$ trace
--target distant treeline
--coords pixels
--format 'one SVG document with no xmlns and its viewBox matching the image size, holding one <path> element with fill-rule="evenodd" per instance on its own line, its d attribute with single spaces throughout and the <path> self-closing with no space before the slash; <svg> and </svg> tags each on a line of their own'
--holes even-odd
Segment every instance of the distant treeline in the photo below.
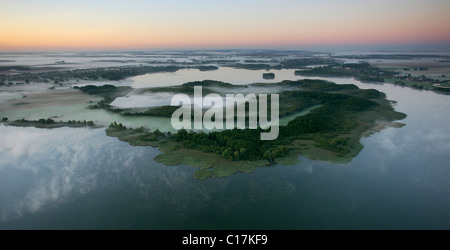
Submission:
<svg viewBox="0 0 450 250">
<path fill-rule="evenodd" d="M 45 82 L 59 84 L 71 80 L 110 80 L 114 81 L 149 73 L 174 72 L 186 68 L 196 68 L 202 71 L 216 70 L 220 68 L 215 65 L 198 65 L 199 61 L 195 61 L 191 64 L 173 62 L 174 65 L 160 66 L 136 65 L 98 68 L 65 70 L 62 68 L 45 68 L 20 65 L 10 66 L 0 66 L 0 72 L 13 70 L 20 71 L 28 71 L 18 74 L 0 75 L 0 81 L 6 85 L 7 82 Z M 308 58 L 288 59 L 280 62 L 274 59 L 268 62 L 273 64 L 263 63 L 240 63 L 235 60 L 217 60 L 203 61 L 200 63 L 211 63 L 223 66 L 236 68 L 253 70 L 284 69 L 299 69 L 309 65 L 320 65 L 337 64 L 334 58 L 317 58 Z M 117 61 L 117 63 L 123 63 L 123 61 Z"/>
<path fill-rule="evenodd" d="M 92 121 L 85 121 L 87 120 L 79 121 L 74 120 L 64 121 L 55 121 L 54 119 L 48 118 L 43 118 L 36 120 L 31 120 L 23 119 L 24 118 L 17 120 L 9 122 L 8 124 L 14 126 L 28 127 L 29 126 L 40 128 L 48 128 L 69 127 L 87 127 L 85 126 L 92 127 L 96 124 Z M 2 117 L 2 122 L 7 122 L 8 118 L 4 117 L 3 119 Z"/>
<path fill-rule="evenodd" d="M 62 70 L 55 70 L 43 72 L 29 72 L 11 75 L 0 75 L 0 82 L 23 81 L 27 80 L 30 82 L 48 82 L 59 83 L 71 80 L 113 80 L 111 81 L 121 80 L 126 78 L 150 73 L 171 72 L 175 72 L 181 68 L 177 66 L 139 66 L 126 66 L 102 68 L 86 69 Z M 24 66 L 0 66 L 0 71 L 13 70 L 11 69 L 25 71 L 39 70 L 39 68 Z"/>
<path fill-rule="evenodd" d="M 98 95 L 107 93 L 112 92 L 117 90 L 117 87 L 107 84 L 105 85 L 98 86 L 92 85 L 88 85 L 80 87 L 79 86 L 75 86 L 72 88 L 77 89 L 78 89 L 85 93 L 93 95 Z"/>
<path fill-rule="evenodd" d="M 383 82 L 387 79 L 389 79 L 398 73 L 395 72 L 383 70 L 375 67 L 371 67 L 368 63 L 363 62 L 361 63 L 354 63 L 339 65 L 334 65 L 322 66 L 309 69 L 305 70 L 296 70 L 294 75 L 311 76 L 326 76 L 349 77 L 354 77 L 361 81 Z"/>
<path fill-rule="evenodd" d="M 165 106 L 158 107 L 152 108 L 150 108 L 145 111 L 141 112 L 123 112 L 122 114 L 125 116 L 146 116 L 165 117 L 171 117 L 174 112 L 179 108 L 181 107 L 177 106 L 171 106 L 167 105 Z"/>
</svg>

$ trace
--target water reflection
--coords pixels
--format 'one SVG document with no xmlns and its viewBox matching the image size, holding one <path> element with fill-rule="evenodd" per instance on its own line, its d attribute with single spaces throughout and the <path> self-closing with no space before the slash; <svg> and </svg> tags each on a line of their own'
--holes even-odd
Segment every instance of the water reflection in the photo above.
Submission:
<svg viewBox="0 0 450 250">
<path fill-rule="evenodd" d="M 350 163 L 341 165 L 330 164 L 301 158 L 302 162 L 294 166 L 261 167 L 253 174 L 236 174 L 226 178 L 198 181 L 193 178 L 194 168 L 187 166 L 165 166 L 152 160 L 160 151 L 149 147 L 131 147 L 126 143 L 105 136 L 103 129 L 76 129 L 64 128 L 51 130 L 0 126 L 0 213 L 1 219 L 0 228 L 91 228 L 154 229 L 266 229 L 332 229 L 449 228 L 450 210 L 450 154 L 450 102 L 447 96 L 385 84 L 361 83 L 351 78 L 317 78 L 331 80 L 340 83 L 352 83 L 361 88 L 374 88 L 386 93 L 389 99 L 398 101 L 395 109 L 408 115 L 403 121 L 407 126 L 400 128 L 389 128 L 361 140 L 365 148 Z M 247 79 L 246 83 L 258 80 L 260 76 L 256 74 L 252 80 Z"/>
<path fill-rule="evenodd" d="M 166 166 L 156 162 L 152 159 L 161 152 L 151 147 L 133 147 L 114 138 L 105 136 L 104 129 L 65 128 L 53 129 L 20 128 L 0 125 L 0 137 L 5 142 L 0 145 L 0 228 L 3 228 L 2 224 L 9 225 L 5 228 L 60 228 L 64 223 L 64 228 L 92 228 L 92 216 L 97 216 L 95 207 L 105 205 L 102 216 L 109 217 L 108 211 L 121 203 L 121 213 L 126 214 L 127 223 L 134 219 L 128 216 L 136 216 L 128 208 L 137 209 L 137 213 L 145 212 L 148 223 L 161 227 L 157 223 L 160 210 L 165 210 L 178 216 L 174 223 L 180 218 L 187 216 L 205 205 L 204 201 L 210 200 L 212 193 L 227 185 L 227 179 L 198 181 L 193 178 L 194 167 L 186 166 Z M 77 212 L 77 202 L 79 200 L 90 205 Z M 37 224 L 26 222 L 27 218 L 38 218 L 46 218 Z M 114 220 L 110 218 L 103 226 L 110 227 Z M 55 214 L 55 208 L 57 214 L 62 211 L 62 218 Z M 25 223 L 19 219 L 25 215 Z"/>
<path fill-rule="evenodd" d="M 142 88 L 159 87 L 180 85 L 187 82 L 200 81 L 207 80 L 205 79 L 212 80 L 221 81 L 237 85 L 262 82 L 271 83 L 279 82 L 283 80 L 294 80 L 300 78 L 294 75 L 294 70 L 289 70 L 285 69 L 279 70 L 271 70 L 271 72 L 275 73 L 275 79 L 271 80 L 266 80 L 262 78 L 263 73 L 267 73 L 267 70 L 250 70 L 222 67 L 218 70 L 210 71 L 200 71 L 196 69 L 182 69 L 172 73 L 161 73 L 147 74 L 131 78 L 133 88 Z"/>
<path fill-rule="evenodd" d="M 105 138 L 103 129 L 92 130 L 88 129 L 75 129 L 65 128 L 49 130 L 45 129 L 7 127 L 0 125 L 0 137 L 3 141 L 0 145 L 0 211 L 1 221 L 9 220 L 21 215 L 35 212 L 48 204 L 65 198 L 70 195 L 77 196 L 88 193 L 112 182 L 120 172 L 120 168 L 131 167 L 135 164 L 146 160 L 150 161 L 156 154 L 151 148 L 130 148 L 119 143 L 115 138 Z"/>
</svg>

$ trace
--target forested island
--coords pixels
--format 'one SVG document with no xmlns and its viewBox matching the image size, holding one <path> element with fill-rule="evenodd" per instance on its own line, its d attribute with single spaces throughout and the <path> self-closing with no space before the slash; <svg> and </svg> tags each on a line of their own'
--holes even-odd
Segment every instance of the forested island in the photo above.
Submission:
<svg viewBox="0 0 450 250">
<path fill-rule="evenodd" d="M 95 125 L 93 121 L 85 121 L 87 120 L 79 121 L 74 120 L 64 121 L 57 121 L 53 119 L 49 118 L 45 119 L 46 118 L 42 118 L 37 120 L 31 120 L 23 119 L 12 121 L 8 121 L 10 120 L 6 117 L 1 118 L 1 122 L 7 125 L 13 126 L 24 127 L 49 128 L 72 127 L 76 128 L 77 127 L 85 127 L 98 128 L 101 126 Z"/>
<path fill-rule="evenodd" d="M 301 76 L 312 76 L 335 77 L 352 77 L 363 82 L 372 82 L 387 83 L 414 88 L 416 89 L 431 90 L 439 92 L 450 92 L 450 81 L 446 79 L 433 79 L 422 74 L 420 75 L 413 75 L 410 73 L 401 73 L 391 70 L 382 69 L 378 67 L 375 67 L 366 62 L 361 62 L 357 63 L 334 64 L 306 69 L 295 70 L 295 74 Z M 414 71 L 419 72 L 428 70 L 424 67 L 417 67 L 413 68 L 403 68 L 402 70 L 407 72 Z"/>
<path fill-rule="evenodd" d="M 275 84 L 256 84 L 260 86 L 272 87 L 281 86 L 287 91 L 277 92 L 280 96 L 280 118 L 295 114 L 310 107 L 316 107 L 305 115 L 295 117 L 284 126 L 280 126 L 280 133 L 278 139 L 271 141 L 260 141 L 261 129 L 237 129 L 217 131 L 189 131 L 182 129 L 175 133 L 165 132 L 159 130 L 151 131 L 145 128 L 128 128 L 121 124 L 113 122 L 106 130 L 107 135 L 116 137 L 133 145 L 158 147 L 163 153 L 154 159 L 167 165 L 188 164 L 199 168 L 194 174 L 196 178 L 201 179 L 227 176 L 236 172 L 253 172 L 257 167 L 279 164 L 292 164 L 298 162 L 299 155 L 312 159 L 340 163 L 348 162 L 361 151 L 362 146 L 359 141 L 361 137 L 376 129 L 380 129 L 384 126 L 402 126 L 402 124 L 391 122 L 405 118 L 405 114 L 394 111 L 390 101 L 385 99 L 385 94 L 373 89 L 363 90 L 352 84 L 339 85 L 331 82 L 319 80 L 301 80 L 297 81 L 285 81 Z M 206 90 L 220 86 L 230 92 L 243 87 L 215 81 L 190 82 L 179 86 L 149 89 L 146 91 L 169 91 L 192 94 L 194 86 L 201 86 Z M 164 106 L 141 113 L 129 110 L 113 109 L 106 103 L 101 108 L 124 115 L 143 116 L 164 116 L 169 117 L 173 112 L 174 106 Z M 118 90 L 111 87 L 100 87 L 90 86 L 79 89 L 91 94 L 107 96 Z"/>
<path fill-rule="evenodd" d="M 263 73 L 263 79 L 265 79 L 270 80 L 275 78 L 275 74 L 273 73 Z"/>
<path fill-rule="evenodd" d="M 285 69 L 295 69 L 295 74 L 301 76 L 350 77 L 367 82 L 387 82 L 420 89 L 431 89 L 449 93 L 448 80 L 438 80 L 414 74 L 400 74 L 395 71 L 374 66 L 366 62 L 344 63 L 339 56 L 290 58 L 278 59 L 275 52 L 259 53 L 257 59 L 238 60 L 226 58 L 212 59 L 208 57 L 195 59 L 190 62 L 173 62 L 155 65 L 136 65 L 66 70 L 60 67 L 4 66 L 0 68 L 0 85 L 11 86 L 20 84 L 49 83 L 55 86 L 63 86 L 72 91 L 77 90 L 93 98 L 84 104 L 95 113 L 99 110 L 113 113 L 127 119 L 155 117 L 168 120 L 179 106 L 166 105 L 136 108 L 126 108 L 111 105 L 115 99 L 132 95 L 163 95 L 181 93 L 193 98 L 195 86 L 202 86 L 203 97 L 214 92 L 223 97 L 229 93 L 251 93 L 256 90 L 262 93 L 275 93 L 279 95 L 279 114 L 281 122 L 278 139 L 269 141 L 261 141 L 259 135 L 265 131 L 261 129 L 195 130 L 164 131 L 157 129 L 129 127 L 112 120 L 105 133 L 133 145 L 157 147 L 163 152 L 154 159 L 168 165 L 186 164 L 200 168 L 194 174 L 197 179 L 227 176 L 237 172 L 251 172 L 260 166 L 270 166 L 278 164 L 292 164 L 298 161 L 300 155 L 307 158 L 336 163 L 347 163 L 362 150 L 361 137 L 377 131 L 387 126 L 399 127 L 403 125 L 394 121 L 403 119 L 407 115 L 395 111 L 384 93 L 373 89 L 363 90 L 352 84 L 336 84 L 332 82 L 320 80 L 302 80 L 273 83 L 262 82 L 244 85 L 235 85 L 225 82 L 210 80 L 187 82 L 182 85 L 134 89 L 130 86 L 116 85 L 110 82 L 150 73 L 175 72 L 181 69 L 196 69 L 200 71 L 210 71 L 225 67 L 250 70 L 266 70 L 262 75 L 263 79 L 271 80 L 275 78 L 274 70 Z M 1 118 L 3 123 L 12 126 L 31 126 L 41 128 L 76 127 L 100 127 L 92 121 L 56 120 L 57 116 L 33 120 L 21 119 L 12 121 L 5 117 Z M 405 70 L 406 71 L 426 71 L 425 66 Z M 94 84 L 93 82 L 110 81 L 103 85 Z"/>
<path fill-rule="evenodd" d="M 154 159 L 167 165 L 188 164 L 199 168 L 194 175 L 198 179 L 227 176 L 237 172 L 252 172 L 258 167 L 279 164 L 292 164 L 298 162 L 299 155 L 312 159 L 337 163 L 347 163 L 361 151 L 363 146 L 359 141 L 362 136 L 381 129 L 386 126 L 403 126 L 392 121 L 403 119 L 407 115 L 395 111 L 383 92 L 372 89 L 363 90 L 352 84 L 336 84 L 325 80 L 307 80 L 285 81 L 277 83 L 258 83 L 246 85 L 233 85 L 229 83 L 209 80 L 190 82 L 176 86 L 141 89 L 140 92 L 165 93 L 182 93 L 193 96 L 195 86 L 202 86 L 204 95 L 215 92 L 223 96 L 227 93 L 237 93 L 246 88 L 263 88 L 270 93 L 278 93 L 280 98 L 279 111 L 280 119 L 288 119 L 279 129 L 279 135 L 276 140 L 264 141 L 260 140 L 261 129 L 234 129 L 211 131 L 194 131 L 181 129 L 174 133 L 146 128 L 128 128 L 120 123 L 111 122 L 105 133 L 133 145 L 158 147 L 163 153 Z M 89 106 L 92 109 L 100 109 L 125 116 L 171 117 L 177 106 L 163 106 L 144 109 L 121 109 L 110 105 L 115 98 L 127 95 L 130 91 L 131 87 L 118 87 L 111 85 L 94 86 L 94 84 L 73 88 L 90 95 L 102 97 L 100 101 Z M 50 118 L 44 118 L 37 120 L 22 120 L 10 121 L 4 116 L 3 123 L 13 126 L 32 126 L 40 128 L 75 127 L 99 127 L 92 121 L 56 121 Z"/>
</svg>

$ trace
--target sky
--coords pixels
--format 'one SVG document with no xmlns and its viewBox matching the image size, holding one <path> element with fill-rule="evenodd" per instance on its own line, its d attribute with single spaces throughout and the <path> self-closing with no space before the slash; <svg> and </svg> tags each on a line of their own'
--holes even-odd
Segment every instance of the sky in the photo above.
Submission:
<svg viewBox="0 0 450 250">
<path fill-rule="evenodd" d="M 71 50 L 90 49 L 94 50 L 129 49 L 208 49 L 297 48 L 337 46 L 381 46 L 388 45 L 403 46 L 429 44 L 439 44 L 450 45 L 450 0 L 379 0 L 375 1 L 353 0 L 276 0 L 272 1 L 258 0 L 163 0 L 158 1 L 136 0 L 0 0 L 0 51 L 47 50 Z"/>
</svg>

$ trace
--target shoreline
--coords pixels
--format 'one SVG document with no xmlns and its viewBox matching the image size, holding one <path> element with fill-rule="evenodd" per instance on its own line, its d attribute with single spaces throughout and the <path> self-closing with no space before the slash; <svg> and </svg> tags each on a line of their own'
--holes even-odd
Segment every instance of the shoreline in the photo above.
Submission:
<svg viewBox="0 0 450 250">
<path fill-rule="evenodd" d="M 157 161 L 169 165 L 187 164 L 198 168 L 193 176 L 198 179 L 204 179 L 214 177 L 225 177 L 238 172 L 251 173 L 259 167 L 279 164 L 290 165 L 298 163 L 301 156 L 309 159 L 341 164 L 349 162 L 364 148 L 359 139 L 390 126 L 400 127 L 394 121 L 404 119 L 406 115 L 394 110 L 391 103 L 381 91 L 360 89 L 353 85 L 342 85 L 320 80 L 301 80 L 284 82 L 273 85 L 275 89 L 281 85 L 302 90 L 279 92 L 283 97 L 282 110 L 300 110 L 293 113 L 288 112 L 286 117 L 295 116 L 291 120 L 280 126 L 280 135 L 278 139 L 272 142 L 256 141 L 252 134 L 260 132 L 249 130 L 236 130 L 210 131 L 215 136 L 221 137 L 227 135 L 238 143 L 243 143 L 257 150 L 262 150 L 251 158 L 245 152 L 252 148 L 242 149 L 233 153 L 232 144 L 221 147 L 214 146 L 216 151 L 211 151 L 211 146 L 205 147 L 197 143 L 204 140 L 197 141 L 198 138 L 207 138 L 206 142 L 215 144 L 218 142 L 203 136 L 203 132 L 185 132 L 187 137 L 180 137 L 180 130 L 173 134 L 169 132 L 162 132 L 157 129 L 153 131 L 143 127 L 139 128 L 128 128 L 121 123 L 112 122 L 105 132 L 107 136 L 115 137 L 134 146 L 150 146 L 158 148 L 163 153 L 153 158 Z M 4 121 L 4 123 L 14 126 L 46 128 L 69 127 L 100 127 L 92 121 L 56 121 L 50 118 L 43 118 L 38 120 L 28 120 Z M 77 91 L 87 97 L 95 96 L 104 98 L 117 95 L 116 88 L 96 87 L 85 88 L 91 95 Z M 240 141 L 246 134 L 250 135 L 249 140 Z M 241 86 L 230 85 L 228 89 L 232 90 Z M 310 121 L 314 121 L 315 126 L 307 128 Z"/>
</svg>

